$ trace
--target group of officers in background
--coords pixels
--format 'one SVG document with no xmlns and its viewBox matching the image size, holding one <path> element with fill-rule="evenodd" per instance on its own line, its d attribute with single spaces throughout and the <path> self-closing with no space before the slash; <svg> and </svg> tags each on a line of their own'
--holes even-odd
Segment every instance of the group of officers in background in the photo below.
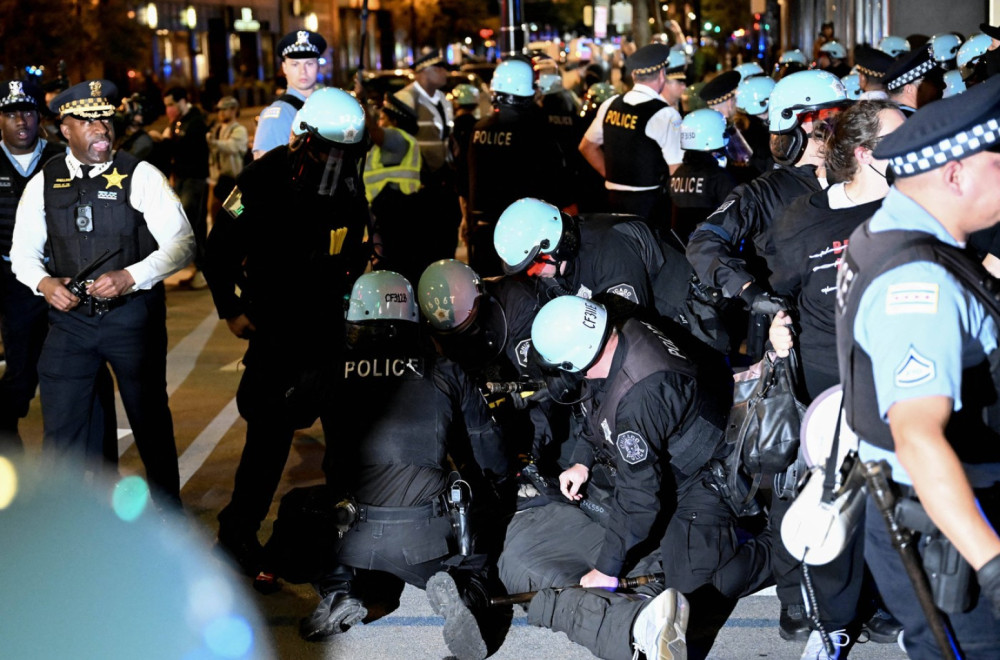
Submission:
<svg viewBox="0 0 1000 660">
<path fill-rule="evenodd" d="M 237 400 L 248 432 L 230 503 L 219 515 L 219 544 L 264 593 L 280 589 L 280 580 L 313 583 L 321 600 L 300 626 L 303 638 L 318 642 L 397 608 L 404 583 L 426 590 L 454 656 L 484 659 L 504 642 L 512 602 L 526 603 L 530 623 L 560 631 L 604 659 L 705 657 L 739 598 L 777 583 L 780 636 L 804 644 L 803 658 L 843 658 L 857 641 L 902 642 L 911 658 L 941 657 L 939 630 L 961 658 L 1000 654 L 1000 458 L 997 447 L 997 304 L 987 271 L 1000 255 L 990 230 L 1000 218 L 1000 28 L 985 25 L 968 41 L 950 33 L 848 49 L 826 33 L 811 65 L 799 50 L 783 54 L 773 78 L 752 62 L 687 87 L 689 64 L 683 41 L 644 45 L 625 57 L 620 94 L 598 66 L 581 101 L 567 88 L 560 63 L 544 54 L 503 59 L 489 84 L 493 112 L 476 119 L 479 90 L 460 86 L 445 97 L 446 61 L 434 50 L 415 60 L 413 83 L 376 105 L 314 82 L 324 39 L 304 29 L 285 36 L 278 48 L 290 90 L 262 112 L 251 164 L 237 172 L 198 257 L 220 317 L 248 345 Z M 196 239 L 181 201 L 159 170 L 113 147 L 114 85 L 97 79 L 74 86 L 52 101 L 69 148 L 49 149 L 37 133 L 40 99 L 19 81 L 7 82 L 1 102 L 9 263 L 3 304 L 8 386 L 21 374 L 9 358 L 24 350 L 28 381 L 40 379 L 47 449 L 92 463 L 109 454 L 106 416 L 111 364 L 158 504 L 179 504 L 176 452 L 164 385 L 166 344 L 162 280 L 195 257 Z M 928 618 L 874 505 L 837 560 L 811 571 L 809 607 L 802 597 L 800 559 L 785 549 L 777 529 L 797 492 L 793 466 L 776 474 L 736 474 L 726 436 L 734 375 L 768 350 L 801 354 L 803 404 L 841 382 L 846 423 L 859 435 L 861 459 L 888 461 L 901 499 L 921 508 L 927 523 L 913 530 L 925 554 L 950 553 L 948 592 Z M 285 495 L 270 539 L 262 545 L 257 533 L 277 490 L 295 431 L 323 422 L 326 484 Z M 45 296 L 50 331 L 38 355 L 19 345 L 7 304 L 36 305 Z M 24 416 L 31 394 L 21 394 L 0 422 Z M 453 259 L 458 233 L 468 247 L 468 264 Z"/>
</svg>

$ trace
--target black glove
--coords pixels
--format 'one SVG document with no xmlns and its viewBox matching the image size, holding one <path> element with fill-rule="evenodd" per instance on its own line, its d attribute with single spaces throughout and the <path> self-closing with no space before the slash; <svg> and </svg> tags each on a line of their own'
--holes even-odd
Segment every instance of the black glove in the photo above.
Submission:
<svg viewBox="0 0 1000 660">
<path fill-rule="evenodd" d="M 760 286 L 752 282 L 740 293 L 740 297 L 744 304 L 752 313 L 773 316 L 779 312 L 788 309 L 788 302 L 781 296 L 769 293 Z"/>
<path fill-rule="evenodd" d="M 550 399 L 547 387 L 544 386 L 536 390 L 529 392 L 527 391 L 509 394 L 512 404 L 518 410 L 527 408 L 532 403 L 538 403 L 546 401 Z"/>
<path fill-rule="evenodd" d="M 995 619 L 1000 620 L 1000 553 L 981 567 L 977 572 L 977 579 L 979 583 L 981 594 L 989 598 L 992 604 L 992 613 Z"/>
<path fill-rule="evenodd" d="M 767 292 L 760 286 L 754 282 L 751 282 L 740 292 L 739 297 L 743 302 L 746 309 L 751 309 L 754 301 L 759 295 L 767 295 Z"/>
</svg>

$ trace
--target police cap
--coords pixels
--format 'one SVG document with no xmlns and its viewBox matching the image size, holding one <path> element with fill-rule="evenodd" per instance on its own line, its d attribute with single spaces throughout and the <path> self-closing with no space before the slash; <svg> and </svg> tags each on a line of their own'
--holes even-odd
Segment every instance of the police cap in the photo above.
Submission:
<svg viewBox="0 0 1000 660">
<path fill-rule="evenodd" d="M 385 99 L 381 110 L 394 120 L 398 126 L 409 133 L 414 134 L 418 131 L 418 117 L 417 112 L 404 101 L 394 94 L 388 94 Z"/>
<path fill-rule="evenodd" d="M 435 66 L 445 67 L 446 60 L 440 49 L 434 49 L 423 54 L 414 61 L 413 70 L 418 73 L 430 67 Z"/>
<path fill-rule="evenodd" d="M 115 85 L 110 81 L 101 79 L 81 82 L 69 88 L 55 97 L 50 104 L 50 109 L 61 117 L 70 116 L 87 120 L 109 118 L 114 116 L 116 105 L 113 101 L 118 95 L 118 91 Z"/>
<path fill-rule="evenodd" d="M 980 31 L 994 39 L 1000 40 L 1000 27 L 994 26 L 987 23 L 981 23 L 979 26 Z"/>
<path fill-rule="evenodd" d="M 954 160 L 959 160 L 985 150 L 1000 151 L 1000 77 L 993 77 L 959 95 L 936 101 L 922 107 L 899 128 L 881 140 L 874 152 L 875 158 L 888 159 L 897 177 L 911 176 L 932 170 Z"/>
<path fill-rule="evenodd" d="M 667 66 L 670 55 L 670 48 L 664 44 L 654 43 L 638 49 L 630 56 L 626 59 L 626 65 L 627 71 L 631 74 L 645 75 L 654 73 L 660 69 Z"/>
<path fill-rule="evenodd" d="M 932 51 L 929 45 L 925 45 L 910 52 L 899 56 L 888 70 L 885 77 L 886 88 L 890 91 L 896 90 L 923 77 L 937 66 L 932 56 Z"/>
<path fill-rule="evenodd" d="M 883 79 L 894 61 L 894 58 L 889 54 L 865 44 L 860 44 L 854 48 L 854 60 L 857 70 L 870 78 Z"/>
<path fill-rule="evenodd" d="M 0 94 L 5 94 L 0 99 L 0 112 L 19 110 L 41 110 L 42 106 L 41 102 L 44 98 L 44 94 L 41 89 L 29 81 L 12 80 L 0 83 Z"/>
<path fill-rule="evenodd" d="M 720 74 L 707 83 L 698 93 L 699 97 L 709 106 L 723 103 L 734 96 L 741 79 L 740 73 L 734 71 L 727 71 Z"/>
<path fill-rule="evenodd" d="M 323 36 L 308 30 L 297 30 L 286 35 L 278 42 L 277 51 L 282 58 L 298 59 L 317 58 L 326 50 L 327 44 Z"/>
</svg>

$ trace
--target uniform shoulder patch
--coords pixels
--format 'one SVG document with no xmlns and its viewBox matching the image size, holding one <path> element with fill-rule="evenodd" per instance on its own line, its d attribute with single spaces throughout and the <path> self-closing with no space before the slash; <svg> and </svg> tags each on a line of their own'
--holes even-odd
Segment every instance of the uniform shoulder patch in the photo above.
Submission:
<svg viewBox="0 0 1000 660">
<path fill-rule="evenodd" d="M 929 282 L 908 282 L 890 285 L 887 289 L 885 313 L 889 315 L 910 314 L 936 314 L 938 310 L 938 302 L 939 288 L 937 283 Z"/>
<path fill-rule="evenodd" d="M 732 199 L 725 202 L 708 216 L 706 219 L 718 214 L 725 212 L 736 200 Z"/>
<path fill-rule="evenodd" d="M 903 388 L 912 387 L 926 383 L 934 379 L 936 375 L 936 367 L 934 362 L 922 355 L 911 345 L 902 361 L 895 371 L 894 381 L 897 386 Z"/>
<path fill-rule="evenodd" d="M 592 298 L 592 290 L 585 286 L 586 285 L 581 284 L 578 290 L 575 295 L 588 300 Z"/>
<path fill-rule="evenodd" d="M 523 340 L 517 344 L 515 350 L 518 364 L 522 367 L 528 367 L 529 356 L 532 343 L 530 338 Z"/>
<path fill-rule="evenodd" d="M 276 118 L 280 116 L 281 112 L 281 108 L 272 106 L 265 109 L 261 112 L 260 119 Z"/>
<path fill-rule="evenodd" d="M 630 465 L 634 465 L 643 461 L 648 457 L 648 445 L 642 436 L 638 433 L 634 431 L 626 431 L 618 435 L 616 445 L 623 460 Z"/>
<path fill-rule="evenodd" d="M 611 286 L 607 290 L 607 292 L 617 295 L 630 301 L 637 304 L 639 303 L 638 297 L 635 288 L 630 284 L 626 283 L 622 283 Z"/>
</svg>

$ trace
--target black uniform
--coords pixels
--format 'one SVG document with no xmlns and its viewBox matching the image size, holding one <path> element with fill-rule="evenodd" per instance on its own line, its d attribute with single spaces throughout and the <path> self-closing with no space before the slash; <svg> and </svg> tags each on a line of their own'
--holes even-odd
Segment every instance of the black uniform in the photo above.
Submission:
<svg viewBox="0 0 1000 660">
<path fill-rule="evenodd" d="M 49 159 L 65 153 L 65 145 L 47 143 L 42 150 L 38 160 L 27 176 L 23 176 L 5 154 L 0 159 L 0 264 L 0 331 L 3 337 L 6 365 L 0 384 L 0 443 L 11 443 L 20 447 L 20 439 L 17 432 L 18 419 L 26 415 L 38 383 L 37 363 L 47 331 L 48 323 L 47 317 L 48 307 L 44 298 L 36 295 L 14 277 L 9 259 L 16 209 L 28 179 Z"/>
<path fill-rule="evenodd" d="M 738 114 L 736 120 L 740 131 L 753 152 L 749 162 L 749 167 L 743 169 L 747 170 L 746 175 L 753 179 L 773 169 L 775 164 L 770 148 L 770 133 L 766 122 L 757 116 Z"/>
<path fill-rule="evenodd" d="M 691 235 L 686 254 L 699 278 L 706 284 L 722 290 L 726 297 L 736 297 L 748 281 L 766 282 L 768 274 L 767 266 L 761 260 L 772 258 L 767 246 L 767 233 L 772 223 L 787 205 L 799 196 L 819 190 L 821 186 L 813 166 L 779 167 L 747 184 L 738 186 L 714 213 L 709 216 Z"/>
<path fill-rule="evenodd" d="M 670 178 L 669 191 L 673 209 L 672 227 L 682 241 L 686 241 L 692 231 L 714 211 L 732 191 L 737 184 L 727 169 L 719 166 L 718 162 L 713 154 L 705 152 L 687 150 L 685 154 L 683 163 Z"/>
<path fill-rule="evenodd" d="M 545 122 L 558 143 L 566 160 L 566 180 L 576 181 L 577 174 L 585 169 L 592 169 L 579 152 L 578 147 L 584 130 L 579 113 L 580 108 L 578 102 L 571 92 L 565 89 L 559 89 L 542 96 L 540 107 Z M 575 190 L 567 196 L 576 199 Z"/>
<path fill-rule="evenodd" d="M 455 116 L 452 132 L 448 140 L 455 168 L 456 186 L 459 196 L 467 200 L 469 195 L 469 180 L 468 157 L 471 140 L 475 125 L 479 121 L 473 113 L 466 113 Z"/>
<path fill-rule="evenodd" d="M 184 207 L 185 212 L 194 232 L 196 244 L 195 264 L 199 269 L 203 268 L 203 263 L 207 233 L 209 153 L 207 138 L 208 128 L 203 113 L 193 105 L 187 113 L 179 118 L 172 126 L 170 149 L 171 157 L 170 173 L 173 178 L 173 186 Z"/>
<path fill-rule="evenodd" d="M 565 195 L 562 181 L 565 174 L 565 160 L 550 128 L 535 105 L 519 106 L 499 104 L 491 116 L 478 121 L 473 132 L 469 153 L 469 180 L 470 266 L 483 277 L 502 274 L 502 268 L 493 243 L 494 227 L 499 217 L 512 202 L 525 197 L 535 197 L 562 207 Z"/>
<path fill-rule="evenodd" d="M 585 433 L 571 460 L 589 467 L 594 479 L 606 478 L 612 494 L 601 503 L 607 509 L 602 522 L 594 522 L 568 504 L 556 502 L 544 508 L 518 514 L 511 523 L 499 570 L 509 591 L 564 586 L 593 567 L 606 575 L 622 576 L 639 566 L 647 572 L 657 572 L 655 555 L 658 549 L 665 584 L 687 594 L 707 586 L 732 609 L 737 597 L 753 591 L 769 579 L 769 542 L 749 542 L 739 549 L 742 558 L 738 562 L 734 513 L 707 481 L 707 464 L 726 455 L 723 430 L 729 405 L 726 382 L 713 383 L 702 378 L 697 367 L 664 333 L 644 322 L 629 320 L 623 325 L 607 379 L 588 380 L 585 391 Z M 585 590 L 566 590 L 558 594 L 540 594 L 529 608 L 529 623 L 559 629 L 603 658 L 629 658 L 631 622 L 644 603 Z M 573 526 L 554 534 L 548 525 L 531 524 L 551 516 L 563 521 L 568 515 L 578 518 Z M 711 632 L 697 628 L 709 638 L 698 640 L 708 648 L 722 622 Z M 707 616 L 713 608 L 692 608 L 693 617 Z"/>
<path fill-rule="evenodd" d="M 336 436 L 323 386 L 342 347 L 343 299 L 366 264 L 370 253 L 367 238 L 369 215 L 365 197 L 339 190 L 335 197 L 323 197 L 297 188 L 290 179 L 289 148 L 281 145 L 254 162 L 241 173 L 233 195 L 241 194 L 241 206 L 226 201 L 228 213 L 220 215 L 209 238 L 205 272 L 220 318 L 232 319 L 244 313 L 255 326 L 244 361 L 247 367 L 236 395 L 241 415 L 247 420 L 247 441 L 236 473 L 233 498 L 220 515 L 220 536 L 254 536 L 260 522 L 265 518 L 288 456 L 294 429 L 308 427 L 320 416 L 328 438 Z M 285 395 L 294 386 L 294 396 Z"/>
</svg>

